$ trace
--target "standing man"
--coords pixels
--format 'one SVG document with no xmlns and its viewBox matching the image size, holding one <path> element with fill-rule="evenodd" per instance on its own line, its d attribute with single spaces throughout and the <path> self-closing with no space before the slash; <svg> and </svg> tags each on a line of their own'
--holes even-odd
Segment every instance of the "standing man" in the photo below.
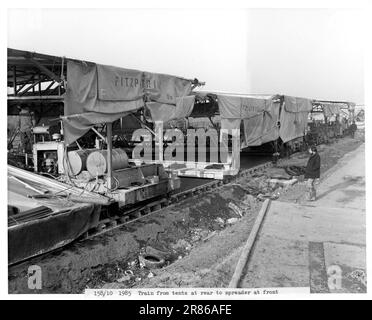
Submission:
<svg viewBox="0 0 372 320">
<path fill-rule="evenodd" d="M 356 130 L 357 132 L 357 127 L 355 123 L 355 121 L 353 121 L 350 127 L 350 131 L 351 131 L 352 138 L 354 138 L 355 134 Z"/>
<path fill-rule="evenodd" d="M 320 157 L 315 146 L 311 146 L 309 149 L 310 157 L 307 164 L 305 171 L 305 179 L 307 180 L 308 194 L 308 200 L 311 201 L 315 201 L 316 199 L 316 192 L 314 184 L 315 180 L 320 178 Z"/>
</svg>

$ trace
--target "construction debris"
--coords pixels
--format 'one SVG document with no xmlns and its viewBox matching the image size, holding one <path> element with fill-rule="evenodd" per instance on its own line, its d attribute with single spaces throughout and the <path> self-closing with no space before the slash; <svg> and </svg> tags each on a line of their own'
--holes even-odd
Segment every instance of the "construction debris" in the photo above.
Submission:
<svg viewBox="0 0 372 320">
<path fill-rule="evenodd" d="M 173 246 L 171 247 L 175 250 L 185 249 L 191 247 L 191 244 L 185 240 L 183 239 L 178 240 L 174 245 L 171 245 Z"/>
<path fill-rule="evenodd" d="M 161 268 L 165 263 L 165 260 L 162 258 L 154 254 L 143 254 L 145 255 L 140 255 L 138 258 L 141 266 L 145 267 L 149 269 L 157 268 Z"/>
<path fill-rule="evenodd" d="M 222 227 L 225 225 L 225 221 L 221 218 L 219 217 L 214 220 Z"/>
<path fill-rule="evenodd" d="M 226 220 L 226 224 L 229 225 L 235 224 L 235 223 L 239 221 L 239 219 L 237 218 L 230 218 Z"/>
<path fill-rule="evenodd" d="M 270 187 L 274 189 L 280 187 L 287 188 L 298 182 L 298 179 L 292 178 L 294 179 L 289 180 L 271 179 L 270 178 L 269 183 Z"/>
<path fill-rule="evenodd" d="M 232 209 L 233 212 L 240 217 L 244 216 L 243 215 L 242 209 L 238 206 L 232 202 L 230 202 L 228 206 L 231 210 Z"/>
<path fill-rule="evenodd" d="M 124 275 L 124 276 L 118 279 L 117 278 L 117 282 L 122 283 L 120 282 L 125 282 L 131 280 L 131 276 L 127 275 Z"/>
<path fill-rule="evenodd" d="M 214 230 L 213 232 L 209 234 L 206 238 L 203 239 L 203 242 L 206 242 L 207 241 L 217 234 L 216 230 L 215 232 Z"/>
</svg>

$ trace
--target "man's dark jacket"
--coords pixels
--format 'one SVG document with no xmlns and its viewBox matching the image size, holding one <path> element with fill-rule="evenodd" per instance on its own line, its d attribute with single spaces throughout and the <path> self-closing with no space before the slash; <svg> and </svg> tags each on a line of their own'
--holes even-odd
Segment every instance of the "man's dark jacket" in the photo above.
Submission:
<svg viewBox="0 0 372 320">
<path fill-rule="evenodd" d="M 315 179 L 320 177 L 320 157 L 318 153 L 315 153 L 311 155 L 308 161 L 305 171 L 305 179 Z"/>
</svg>

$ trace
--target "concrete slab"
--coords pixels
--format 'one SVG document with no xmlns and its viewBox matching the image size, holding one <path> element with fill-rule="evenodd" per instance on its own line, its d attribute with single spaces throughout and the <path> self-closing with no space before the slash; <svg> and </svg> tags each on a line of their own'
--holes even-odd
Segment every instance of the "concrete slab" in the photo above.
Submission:
<svg viewBox="0 0 372 320">
<path fill-rule="evenodd" d="M 241 284 L 244 287 L 284 287 L 288 286 L 299 287 L 309 286 L 312 292 L 366 292 L 366 233 L 364 145 L 353 152 L 345 156 L 318 186 L 319 200 L 301 204 L 273 201 L 264 221 L 251 256 L 246 275 Z"/>
<path fill-rule="evenodd" d="M 242 287 L 309 287 L 308 252 L 308 243 L 305 241 L 281 239 L 275 236 L 267 235 L 259 238 L 251 258 L 252 264 L 249 264 L 246 275 L 241 284 Z"/>
<path fill-rule="evenodd" d="M 264 225 L 261 231 L 261 235 L 270 235 L 282 239 L 321 242 L 332 242 L 347 243 L 365 245 L 366 238 L 365 221 L 365 211 L 349 208 L 335 208 L 312 206 L 307 206 L 281 202 L 277 201 L 273 201 L 265 219 Z"/>
<path fill-rule="evenodd" d="M 324 179 L 317 189 L 318 198 L 315 205 L 332 207 L 353 208 L 365 210 L 366 206 L 365 179 L 365 148 L 362 144 L 356 151 L 346 155 L 342 158 L 332 172 L 328 173 L 326 179 Z"/>
</svg>

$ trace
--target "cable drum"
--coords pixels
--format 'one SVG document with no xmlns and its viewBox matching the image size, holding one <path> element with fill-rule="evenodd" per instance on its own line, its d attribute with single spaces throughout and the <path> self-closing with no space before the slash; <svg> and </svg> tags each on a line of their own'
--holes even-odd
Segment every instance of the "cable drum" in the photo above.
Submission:
<svg viewBox="0 0 372 320">
<path fill-rule="evenodd" d="M 77 175 L 81 173 L 81 171 L 86 170 L 86 165 L 87 159 L 89 154 L 95 151 L 97 151 L 97 149 L 86 149 L 84 150 L 77 150 L 69 151 L 68 154 L 69 167 L 71 170 L 72 175 Z"/>
<path fill-rule="evenodd" d="M 98 150 L 89 154 L 86 162 L 86 166 L 89 173 L 93 176 L 99 176 L 104 175 L 107 171 L 107 150 Z M 127 168 L 129 166 L 128 157 L 126 153 L 123 149 L 118 148 L 112 150 L 112 170 L 115 170 Z"/>
</svg>

